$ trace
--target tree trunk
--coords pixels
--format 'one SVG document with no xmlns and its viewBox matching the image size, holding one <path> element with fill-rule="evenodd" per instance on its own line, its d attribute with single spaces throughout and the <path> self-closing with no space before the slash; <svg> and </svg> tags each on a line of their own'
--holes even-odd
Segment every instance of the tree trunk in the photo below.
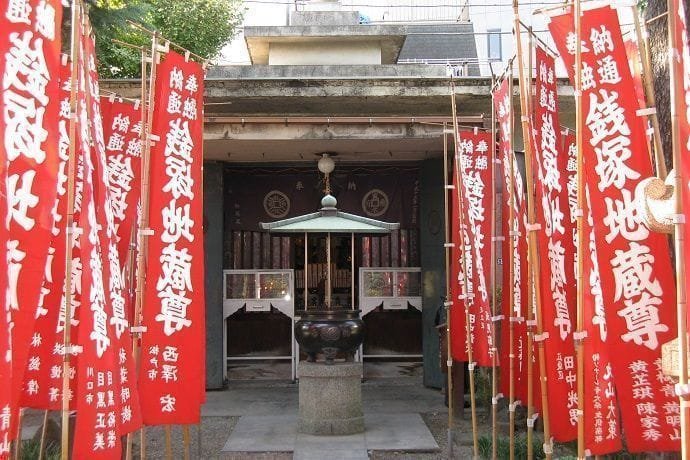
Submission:
<svg viewBox="0 0 690 460">
<path fill-rule="evenodd" d="M 656 100 L 656 107 L 659 121 L 665 160 L 668 170 L 672 167 L 670 100 L 668 63 L 668 41 L 667 18 L 663 17 L 647 25 L 651 63 Z M 644 19 L 649 20 L 667 11 L 667 0 L 648 0 L 644 13 Z M 690 7 L 688 0 L 682 0 L 685 4 L 686 24 L 690 23 Z"/>
</svg>

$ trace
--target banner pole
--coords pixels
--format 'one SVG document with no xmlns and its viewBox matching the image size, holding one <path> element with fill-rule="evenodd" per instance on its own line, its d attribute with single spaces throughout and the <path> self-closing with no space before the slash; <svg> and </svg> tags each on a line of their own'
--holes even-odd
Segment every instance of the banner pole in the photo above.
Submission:
<svg viewBox="0 0 690 460">
<path fill-rule="evenodd" d="M 127 252 L 127 294 L 130 302 L 134 300 L 134 277 L 136 254 L 136 234 L 139 229 L 136 222 L 132 226 L 132 233 L 129 239 L 129 249 Z M 125 460 L 132 460 L 132 447 L 134 439 L 134 433 L 127 433 L 127 436 L 125 448 Z M 134 352 L 135 342 L 137 340 L 132 340 L 132 352 Z M 133 324 L 137 321 L 133 318 L 131 318 L 132 324 Z"/>
<path fill-rule="evenodd" d="M 448 459 L 453 459 L 453 443 L 452 430 L 454 423 L 453 382 L 452 376 L 453 366 L 451 343 L 451 338 L 450 317 L 452 301 L 450 285 L 451 281 L 450 270 L 450 253 L 451 249 L 446 243 L 445 250 L 446 295 L 443 307 L 446 311 L 446 347 L 447 385 L 446 392 L 448 403 L 448 427 L 447 431 L 448 453 Z M 443 141 L 444 147 L 443 157 L 444 161 L 443 165 L 444 173 L 444 204 L 445 242 L 450 243 L 450 221 L 448 191 L 449 184 L 448 163 L 448 138 L 447 125 L 444 121 L 443 128 Z"/>
<path fill-rule="evenodd" d="M 146 280 L 146 275 L 149 217 L 149 198 L 151 135 L 155 96 L 156 68 L 159 56 L 158 45 L 158 33 L 153 33 L 151 41 L 150 72 L 148 87 L 147 86 L 147 53 L 142 49 L 141 78 L 142 114 L 140 138 L 143 144 L 141 159 L 141 188 L 140 192 L 141 208 L 141 221 L 137 233 L 138 248 L 136 270 L 136 283 L 134 317 L 134 324 L 137 332 L 132 335 L 133 358 L 138 372 L 140 368 L 140 345 L 143 315 L 143 297 Z M 140 437 L 140 458 L 145 459 L 146 453 L 145 426 L 142 425 Z"/>
<path fill-rule="evenodd" d="M 496 190 L 496 115 L 492 92 L 491 117 L 491 202 L 491 257 L 490 281 L 492 288 L 491 304 L 492 316 L 491 328 L 492 346 L 492 373 L 491 377 L 492 395 L 492 405 L 491 409 L 492 417 L 492 459 L 497 460 L 497 449 L 498 435 L 497 424 L 498 384 L 497 379 L 498 349 L 496 345 L 497 338 L 496 335 L 497 298 L 496 280 L 497 262 L 496 260 L 498 239 L 496 229 L 496 201 L 497 197 Z M 492 89 L 495 84 L 495 77 L 492 76 Z"/>
<path fill-rule="evenodd" d="M 514 303 L 515 297 L 513 292 L 515 276 L 514 255 L 517 249 L 518 237 L 515 231 L 515 224 L 516 220 L 515 211 L 515 190 L 514 151 L 511 151 L 508 159 L 509 183 L 508 189 L 509 197 L 509 234 L 507 235 L 510 239 L 508 296 L 509 296 L 509 412 L 509 454 L 510 460 L 514 460 L 515 454 L 515 342 L 514 323 L 516 319 L 514 313 Z M 514 91 L 513 87 L 514 83 L 513 78 L 513 66 L 511 62 L 510 71 L 507 77 L 509 80 L 509 89 L 508 93 L 510 100 L 510 108 L 509 112 L 510 128 L 511 148 L 513 148 L 514 134 L 514 109 L 512 100 Z"/>
<path fill-rule="evenodd" d="M 18 426 L 14 449 L 14 460 L 21 460 L 22 436 L 22 425 L 24 413 L 24 409 L 21 407 L 18 413 L 18 418 L 17 422 Z"/>
<path fill-rule="evenodd" d="M 41 432 L 41 436 L 40 440 L 38 460 L 42 460 L 44 456 L 45 450 L 45 446 L 47 431 L 47 426 L 49 411 L 45 410 L 44 412 L 43 421 Z"/>
<path fill-rule="evenodd" d="M 81 20 L 81 4 L 79 0 L 72 0 L 71 25 L 71 47 L 70 108 L 69 133 L 69 151 L 67 179 L 67 205 L 65 226 L 66 232 L 64 303 L 65 315 L 63 333 L 63 342 L 64 348 L 62 368 L 61 435 L 61 460 L 67 460 L 69 452 L 69 425 L 70 363 L 72 296 L 72 251 L 74 243 L 74 220 L 76 153 L 77 92 L 78 88 L 78 69 L 80 48 L 79 43 Z"/>
<path fill-rule="evenodd" d="M 680 97 L 684 97 L 681 90 L 681 76 L 677 75 L 675 59 L 682 59 L 682 50 L 674 50 L 673 45 L 676 41 L 678 22 L 678 0 L 668 0 L 668 27 L 669 65 L 671 112 L 671 125 L 673 164 L 675 172 L 675 215 L 674 234 L 678 336 L 679 388 L 685 390 L 679 392 L 681 440 L 681 452 L 683 460 L 687 460 L 690 453 L 690 439 L 689 435 L 690 427 L 690 396 L 687 391 L 688 377 L 687 306 L 685 254 L 685 242 L 684 238 L 685 224 L 682 218 L 683 214 L 683 182 L 681 150 L 680 116 L 678 102 Z"/>
<path fill-rule="evenodd" d="M 172 460 L 172 448 L 171 429 L 171 425 L 165 425 L 165 456 L 167 460 Z"/>
<path fill-rule="evenodd" d="M 637 7 L 631 7 L 634 21 L 639 53 L 642 66 L 642 79 L 647 105 L 655 110 L 649 115 L 653 131 L 653 163 L 655 164 L 657 176 L 664 180 L 667 176 L 667 170 L 664 158 L 659 122 L 656 110 L 656 100 L 653 86 L 651 64 L 648 45 L 646 35 L 646 25 L 641 24 Z"/>
<path fill-rule="evenodd" d="M 533 45 L 531 29 L 528 49 L 530 65 L 528 71 L 529 78 L 525 78 L 525 73 L 520 28 L 518 0 L 514 0 L 515 34 L 518 68 L 521 108 L 521 122 L 525 154 L 528 222 L 530 227 L 527 231 L 528 241 L 528 306 L 526 314 L 527 320 L 527 365 L 528 375 L 527 379 L 528 395 L 527 422 L 527 440 L 528 458 L 533 458 L 534 402 L 534 389 L 533 380 L 534 366 L 533 361 L 534 329 L 536 325 L 537 333 L 541 335 L 543 331 L 543 325 L 541 319 L 541 284 L 536 230 L 532 230 L 536 225 L 534 169 L 533 161 L 535 153 L 532 149 L 530 119 L 532 112 L 531 86 L 532 82 L 532 49 Z M 542 408 L 544 431 L 544 445 L 550 441 L 550 432 L 546 377 L 544 342 L 539 340 L 538 351 Z M 545 455 L 547 459 L 551 458 L 550 449 L 546 449 Z"/>
<path fill-rule="evenodd" d="M 189 460 L 190 458 L 190 432 L 189 425 L 183 425 L 183 436 L 184 456 L 184 460 Z"/>
<path fill-rule="evenodd" d="M 578 211 L 576 215 L 577 219 L 577 264 L 576 268 L 577 290 L 577 331 L 575 344 L 577 359 L 577 392 L 578 408 L 577 412 L 578 440 L 578 459 L 585 459 L 584 390 L 584 343 L 581 335 L 584 328 L 584 297 L 585 287 L 584 270 L 585 242 L 584 227 L 585 191 L 583 145 L 583 119 L 581 70 L 582 68 L 581 9 L 581 0 L 574 0 L 574 20 L 576 45 L 575 50 L 575 92 L 576 126 L 577 170 L 577 202 Z"/>
<path fill-rule="evenodd" d="M 462 175 L 460 171 L 461 164 L 460 160 L 459 139 L 459 135 L 457 119 L 457 109 L 455 95 L 455 83 L 451 80 L 454 151 L 454 171 L 456 187 L 455 193 L 457 200 L 459 223 L 460 247 L 460 265 L 463 276 L 463 285 L 466 338 L 467 353 L 468 359 L 471 419 L 472 423 L 473 453 L 475 459 L 479 458 L 475 392 L 474 379 L 474 373 L 475 363 L 473 360 L 473 350 L 471 336 L 470 314 L 467 302 L 470 295 L 468 287 L 468 275 L 466 267 L 466 244 L 464 238 L 465 234 L 464 207 L 463 199 L 465 195 L 461 192 L 464 186 Z"/>
</svg>

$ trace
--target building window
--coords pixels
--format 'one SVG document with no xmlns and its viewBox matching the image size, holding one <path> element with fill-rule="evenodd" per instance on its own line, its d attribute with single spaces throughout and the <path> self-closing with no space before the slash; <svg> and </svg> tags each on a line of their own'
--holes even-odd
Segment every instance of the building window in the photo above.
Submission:
<svg viewBox="0 0 690 460">
<path fill-rule="evenodd" d="M 502 46 L 501 37 L 502 37 L 500 29 L 488 29 L 487 32 L 487 40 L 488 60 L 502 60 Z"/>
</svg>

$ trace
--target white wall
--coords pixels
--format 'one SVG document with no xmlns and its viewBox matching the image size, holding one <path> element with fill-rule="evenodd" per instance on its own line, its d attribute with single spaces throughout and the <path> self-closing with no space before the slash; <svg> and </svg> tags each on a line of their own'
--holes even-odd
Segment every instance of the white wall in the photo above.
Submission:
<svg viewBox="0 0 690 460">
<path fill-rule="evenodd" d="M 502 61 L 493 63 L 494 73 L 501 73 L 507 62 L 514 53 L 513 39 L 512 34 L 514 17 L 512 4 L 512 0 L 486 0 L 486 5 L 480 6 L 481 2 L 477 0 L 470 0 L 470 6 L 469 10 L 470 20 L 474 25 L 475 37 L 481 72 L 482 76 L 490 76 L 488 63 L 487 34 L 487 29 L 493 29 L 500 28 L 502 32 Z M 520 6 L 519 13 L 521 21 L 532 26 L 534 33 L 543 40 L 555 51 L 555 47 L 548 31 L 547 18 L 542 14 L 533 14 L 535 10 L 545 7 L 537 1 L 530 0 L 528 5 Z M 605 5 L 622 5 L 619 9 L 619 16 L 624 32 L 630 30 L 633 19 L 630 6 L 634 2 L 615 0 L 586 4 L 588 8 Z M 565 67 L 559 58 L 557 66 L 557 75 L 562 78 L 567 76 Z M 523 33 L 523 37 L 526 50 L 527 34 Z"/>
<path fill-rule="evenodd" d="M 269 47 L 269 65 L 381 65 L 381 44 L 376 41 L 322 41 L 317 43 L 301 43 L 293 42 L 271 43 Z"/>
</svg>

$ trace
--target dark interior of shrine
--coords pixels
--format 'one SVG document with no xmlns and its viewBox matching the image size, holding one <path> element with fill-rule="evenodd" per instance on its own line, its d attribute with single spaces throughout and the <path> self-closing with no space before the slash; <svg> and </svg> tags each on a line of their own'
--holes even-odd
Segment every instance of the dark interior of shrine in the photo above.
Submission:
<svg viewBox="0 0 690 460">
<path fill-rule="evenodd" d="M 305 309 L 305 282 L 308 309 L 325 307 L 326 256 L 326 234 L 308 234 L 305 264 L 305 234 L 273 234 L 259 230 L 258 222 L 267 222 L 315 211 L 323 194 L 321 178 L 312 169 L 227 167 L 225 183 L 224 270 L 228 273 L 276 272 L 293 270 L 292 284 L 287 291 L 293 294 L 284 296 L 293 304 L 293 318 Z M 413 167 L 383 166 L 375 168 L 341 167 L 332 179 L 339 210 L 391 222 L 401 222 L 401 228 L 383 236 L 355 235 L 353 250 L 351 234 L 331 234 L 331 306 L 337 308 L 353 308 L 362 309 L 360 295 L 386 296 L 393 295 L 393 282 L 397 283 L 396 291 L 412 282 L 412 294 L 420 295 L 419 272 L 412 279 L 395 271 L 419 267 L 418 188 L 417 169 Z M 292 335 L 293 319 L 272 304 L 263 311 L 253 310 L 248 302 L 226 317 L 226 335 L 228 378 L 276 378 L 271 368 L 279 367 L 292 353 Z M 389 300 L 376 305 L 369 304 L 363 317 L 366 329 L 362 352 L 366 366 L 367 362 L 422 362 L 422 324 L 420 306 L 413 306 L 404 300 L 391 309 Z M 367 288 L 361 293 L 360 268 L 371 268 L 376 271 L 366 274 Z M 240 371 L 249 365 L 262 370 L 248 374 Z M 225 293 L 238 292 L 236 285 Z M 295 359 L 304 359 L 299 353 L 295 352 Z M 353 254 L 355 272 L 353 277 L 352 260 Z"/>
</svg>

